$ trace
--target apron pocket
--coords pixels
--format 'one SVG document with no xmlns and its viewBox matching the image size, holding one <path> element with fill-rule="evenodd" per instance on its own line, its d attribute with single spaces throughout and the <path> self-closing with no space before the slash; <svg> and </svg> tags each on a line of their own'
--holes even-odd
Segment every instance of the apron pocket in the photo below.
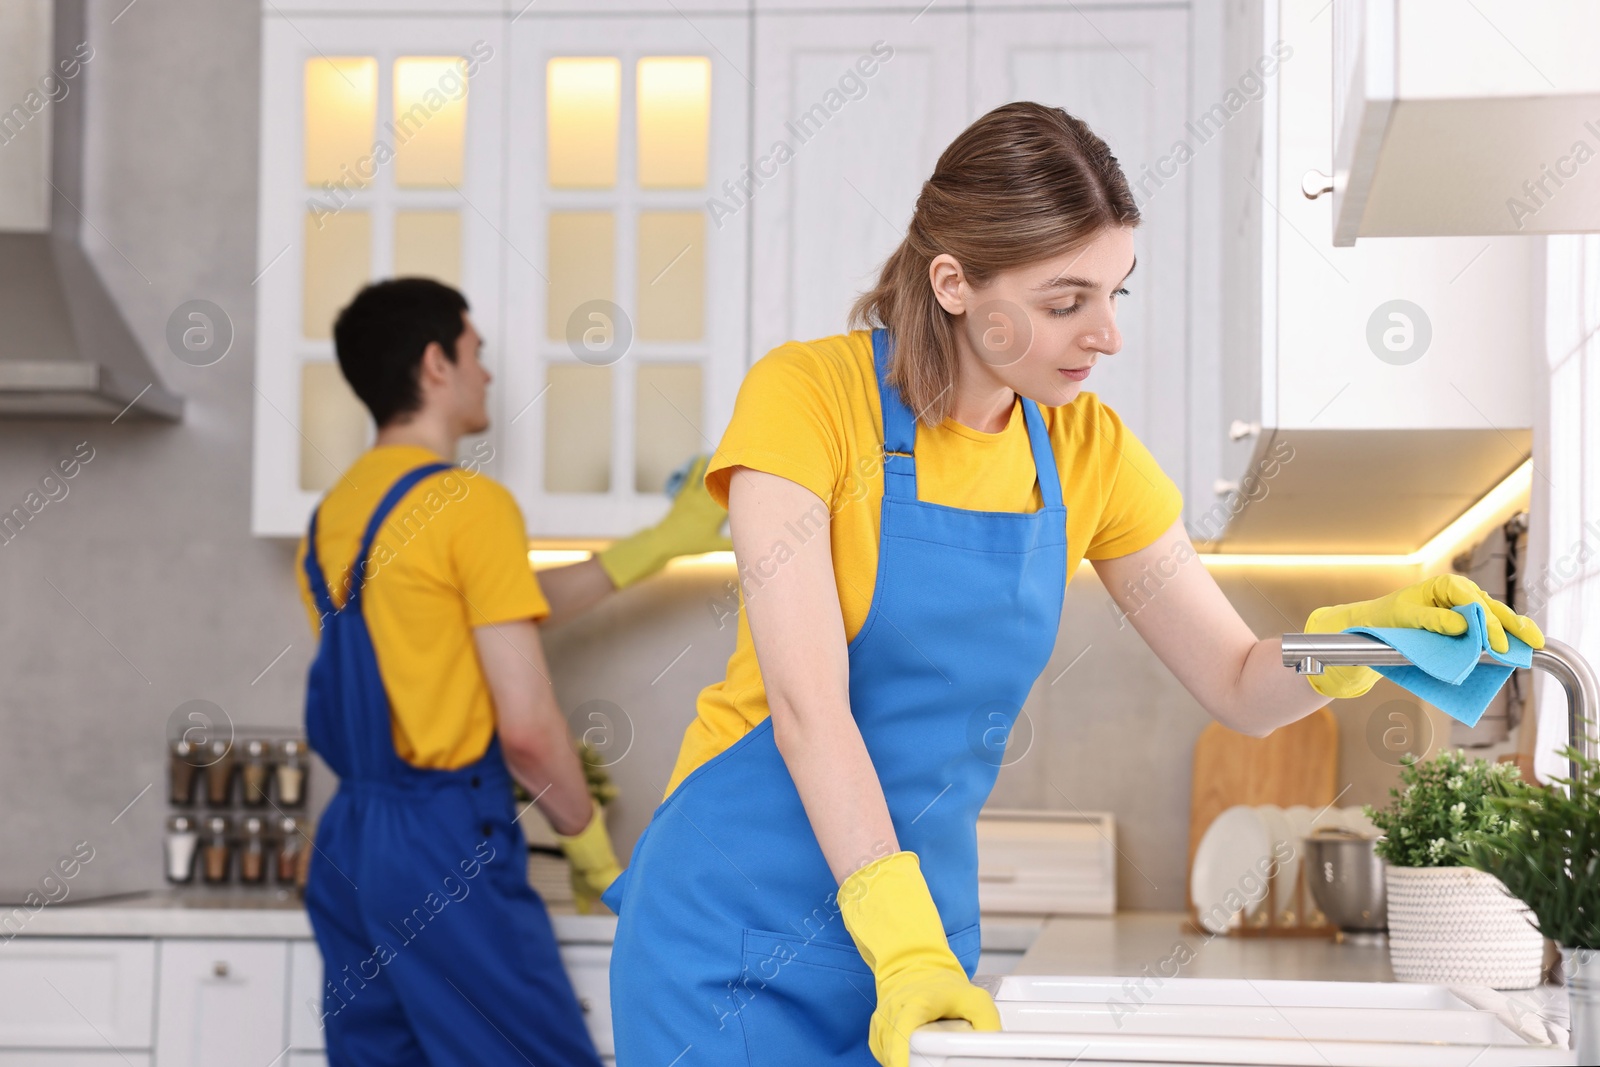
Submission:
<svg viewBox="0 0 1600 1067">
<path fill-rule="evenodd" d="M 743 971 L 730 987 L 736 994 L 737 1011 L 744 1033 L 747 1054 L 752 1067 L 808 1067 L 826 1065 L 877 1067 L 866 1043 L 876 998 L 873 975 L 854 946 L 801 938 L 785 933 L 746 929 L 743 938 Z"/>
</svg>

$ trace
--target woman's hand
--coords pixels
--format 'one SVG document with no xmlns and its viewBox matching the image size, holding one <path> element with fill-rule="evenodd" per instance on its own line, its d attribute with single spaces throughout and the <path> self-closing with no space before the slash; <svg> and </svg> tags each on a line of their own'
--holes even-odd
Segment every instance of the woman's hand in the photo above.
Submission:
<svg viewBox="0 0 1600 1067">
<path fill-rule="evenodd" d="M 842 919 L 875 979 L 877 1002 L 870 1026 L 869 1048 L 883 1067 L 908 1067 L 910 1034 L 918 1027 L 940 1019 L 963 1019 L 978 1031 L 999 1031 L 1000 1017 L 990 994 L 970 981 L 958 959 L 952 953 L 915 853 L 902 851 L 880 858 L 843 880 L 838 893 Z"/>
<path fill-rule="evenodd" d="M 1503 654 L 1509 650 L 1508 632 L 1534 648 L 1543 648 L 1544 638 L 1536 623 L 1483 592 L 1476 584 L 1461 575 L 1449 574 L 1429 578 L 1377 599 L 1320 608 L 1312 612 L 1303 629 L 1309 633 L 1333 633 L 1359 626 L 1379 628 L 1406 627 L 1423 629 L 1455 637 L 1467 631 L 1467 621 L 1453 608 L 1480 602 L 1486 609 L 1487 633 L 1492 650 Z M 1312 687 L 1321 694 L 1332 698 L 1349 698 L 1365 694 L 1381 676 L 1369 666 L 1327 667 L 1322 675 L 1307 676 Z"/>
</svg>

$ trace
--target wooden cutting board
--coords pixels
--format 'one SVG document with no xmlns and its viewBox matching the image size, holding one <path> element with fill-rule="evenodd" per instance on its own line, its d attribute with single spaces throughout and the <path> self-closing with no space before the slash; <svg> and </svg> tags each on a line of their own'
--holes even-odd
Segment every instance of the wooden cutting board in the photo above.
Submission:
<svg viewBox="0 0 1600 1067">
<path fill-rule="evenodd" d="M 1213 722 L 1202 731 L 1194 749 L 1187 870 L 1192 875 L 1195 852 L 1206 830 L 1218 815 L 1234 805 L 1308 805 L 1317 811 L 1335 801 L 1339 729 L 1334 714 L 1326 707 L 1263 738 L 1250 737 Z M 1185 910 L 1193 910 L 1188 901 L 1188 878 L 1186 874 Z"/>
</svg>

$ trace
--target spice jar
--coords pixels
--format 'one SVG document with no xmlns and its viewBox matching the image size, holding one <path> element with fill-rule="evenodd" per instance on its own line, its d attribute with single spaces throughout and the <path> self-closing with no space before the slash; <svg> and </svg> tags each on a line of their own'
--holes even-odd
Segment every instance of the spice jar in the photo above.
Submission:
<svg viewBox="0 0 1600 1067">
<path fill-rule="evenodd" d="M 186 807 L 194 805 L 195 789 L 203 757 L 198 745 L 186 739 L 177 739 L 169 747 L 169 802 L 174 805 Z"/>
<path fill-rule="evenodd" d="M 260 816 L 252 815 L 244 818 L 242 836 L 239 848 L 239 874 L 241 882 L 250 883 L 261 883 L 266 877 L 266 842 L 264 834 L 265 824 Z"/>
<path fill-rule="evenodd" d="M 237 762 L 237 758 L 230 740 L 217 739 L 210 742 L 205 758 L 206 799 L 209 807 L 227 807 L 231 804 L 232 784 Z"/>
<path fill-rule="evenodd" d="M 306 746 L 303 739 L 289 738 L 279 743 L 279 760 L 275 772 L 279 803 L 286 807 L 299 807 L 305 802 L 305 786 L 307 774 L 307 759 Z"/>
<path fill-rule="evenodd" d="M 267 803 L 268 782 L 271 764 L 271 743 L 262 739 L 249 739 L 244 746 L 244 757 L 240 772 L 243 804 L 250 807 L 260 807 Z"/>
<path fill-rule="evenodd" d="M 306 839 L 301 830 L 299 820 L 291 816 L 284 816 L 279 822 L 281 837 L 275 859 L 275 878 L 279 885 L 290 885 L 296 882 L 296 874 L 302 852 L 308 849 Z"/>
<path fill-rule="evenodd" d="M 232 846 L 231 834 L 232 822 L 227 815 L 210 815 L 205 818 L 205 833 L 202 849 L 204 881 L 214 884 L 228 882 L 231 872 Z"/>
<path fill-rule="evenodd" d="M 167 821 L 164 848 L 167 880 L 174 883 L 187 883 L 192 881 L 199 837 L 194 818 L 184 814 L 174 814 Z"/>
</svg>

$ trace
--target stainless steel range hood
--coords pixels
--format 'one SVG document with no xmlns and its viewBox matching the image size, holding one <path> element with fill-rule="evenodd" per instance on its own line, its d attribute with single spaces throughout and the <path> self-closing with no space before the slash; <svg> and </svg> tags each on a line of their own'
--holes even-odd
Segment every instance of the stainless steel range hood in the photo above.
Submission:
<svg viewBox="0 0 1600 1067">
<path fill-rule="evenodd" d="M 0 417 L 182 418 L 183 401 L 164 386 L 80 244 L 85 81 L 93 69 L 93 49 L 85 43 L 84 0 L 61 0 L 53 4 L 0 5 L 0 101 L 20 103 L 0 116 Z"/>
</svg>

